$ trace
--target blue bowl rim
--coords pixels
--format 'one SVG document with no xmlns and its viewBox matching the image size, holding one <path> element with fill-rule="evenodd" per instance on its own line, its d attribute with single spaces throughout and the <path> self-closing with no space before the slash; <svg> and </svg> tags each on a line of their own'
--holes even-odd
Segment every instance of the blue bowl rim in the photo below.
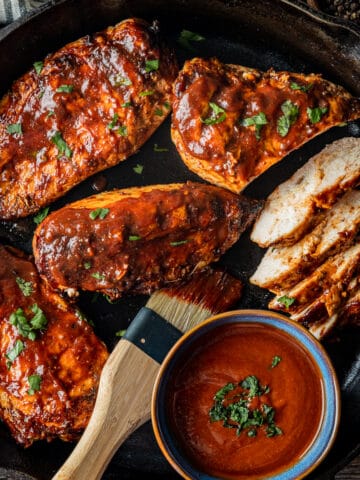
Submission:
<svg viewBox="0 0 360 480">
<path fill-rule="evenodd" d="M 322 380 L 325 408 L 320 428 L 312 444 L 300 460 L 289 468 L 270 477 L 265 477 L 269 480 L 299 480 L 304 478 L 320 464 L 329 452 L 334 442 L 339 428 L 341 404 L 340 391 L 337 375 L 325 349 L 319 341 L 309 333 L 306 328 L 283 315 L 268 310 L 235 310 L 216 315 L 209 318 L 187 332 L 179 339 L 168 353 L 161 366 L 154 385 L 152 396 L 151 412 L 152 424 L 157 443 L 165 457 L 175 470 L 186 480 L 219 480 L 219 479 L 194 469 L 183 454 L 178 450 L 166 425 L 166 418 L 164 410 L 160 408 L 160 400 L 165 391 L 167 376 L 185 349 L 195 340 L 212 329 L 228 323 L 259 323 L 272 326 L 288 333 L 309 352 L 322 375 Z"/>
</svg>

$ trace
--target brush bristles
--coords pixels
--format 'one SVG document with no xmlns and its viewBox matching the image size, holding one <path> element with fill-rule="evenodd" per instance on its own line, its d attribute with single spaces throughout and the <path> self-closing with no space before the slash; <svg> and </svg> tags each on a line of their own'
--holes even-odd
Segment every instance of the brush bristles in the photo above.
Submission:
<svg viewBox="0 0 360 480">
<path fill-rule="evenodd" d="M 167 293 L 166 293 L 160 291 L 153 294 L 147 303 L 147 307 L 154 311 L 159 315 L 181 331 L 184 332 L 192 328 L 212 315 L 211 311 L 201 305 L 196 305 L 175 297 L 169 297 Z"/>
<path fill-rule="evenodd" d="M 154 311 L 163 318 L 180 330 L 184 332 L 190 329 L 214 314 L 225 311 L 231 307 L 240 299 L 242 291 L 242 285 L 241 281 L 233 277 L 220 269 L 215 270 L 208 266 L 206 269 L 193 275 L 187 283 L 170 288 L 166 288 L 154 293 L 150 298 L 146 306 Z"/>
</svg>

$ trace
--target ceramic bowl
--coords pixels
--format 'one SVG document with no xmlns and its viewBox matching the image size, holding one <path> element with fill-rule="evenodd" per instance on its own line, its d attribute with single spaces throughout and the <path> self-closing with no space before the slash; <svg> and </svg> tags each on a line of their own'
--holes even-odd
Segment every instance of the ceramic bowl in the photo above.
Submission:
<svg viewBox="0 0 360 480">
<path fill-rule="evenodd" d="M 275 480 L 297 480 L 305 477 L 320 464 L 331 448 L 337 433 L 340 417 L 340 392 L 335 371 L 324 348 L 305 328 L 282 315 L 270 311 L 254 310 L 240 310 L 217 315 L 208 319 L 182 336 L 167 355 L 161 367 L 154 387 L 152 399 L 152 423 L 156 439 L 163 454 L 175 470 L 185 479 L 208 480 L 215 480 L 219 478 L 230 478 L 226 476 L 214 476 L 200 469 L 189 457 L 179 443 L 173 430 L 173 425 L 169 420 L 169 413 L 165 407 L 169 393 L 169 384 L 179 366 L 186 362 L 192 352 L 193 345 L 199 345 L 205 335 L 209 335 L 214 329 L 228 324 L 259 325 L 277 329 L 291 336 L 294 343 L 301 346 L 310 357 L 317 368 L 321 380 L 322 400 L 322 414 L 316 434 L 305 452 L 292 464 L 269 476 L 260 476 L 255 478 L 263 478 Z"/>
</svg>

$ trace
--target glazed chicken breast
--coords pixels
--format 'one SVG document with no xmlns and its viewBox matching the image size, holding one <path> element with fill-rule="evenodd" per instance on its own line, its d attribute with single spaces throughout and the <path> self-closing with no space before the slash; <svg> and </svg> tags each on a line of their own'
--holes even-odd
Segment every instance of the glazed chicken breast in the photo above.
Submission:
<svg viewBox="0 0 360 480">
<path fill-rule="evenodd" d="M 88 422 L 94 406 L 101 371 L 108 355 L 105 345 L 96 337 L 91 327 L 85 320 L 82 314 L 52 290 L 39 276 L 33 263 L 21 252 L 9 247 L 0 246 L 0 418 L 6 423 L 17 442 L 27 447 L 37 440 L 51 440 L 57 437 L 67 441 L 77 439 Z"/>
<path fill-rule="evenodd" d="M 265 72 L 236 65 L 223 64 L 218 59 L 208 59 L 195 58 L 186 62 L 180 72 L 174 85 L 175 100 L 173 105 L 172 126 L 172 138 L 180 155 L 188 168 L 207 181 L 226 188 L 234 192 L 240 192 L 254 179 L 293 150 L 299 147 L 310 139 L 331 127 L 360 117 L 360 99 L 352 97 L 347 91 L 315 74 L 306 75 L 297 73 L 269 71 Z"/>
<path fill-rule="evenodd" d="M 157 24 L 150 25 L 141 20 L 129 19 L 92 36 L 87 36 L 65 46 L 41 62 L 36 62 L 33 68 L 14 83 L 11 89 L 0 102 L 0 218 L 9 219 L 28 216 L 61 196 L 74 186 L 98 171 L 111 167 L 135 153 L 164 120 L 169 112 L 172 99 L 172 85 L 177 73 L 177 64 L 174 56 L 160 40 Z"/>
<path fill-rule="evenodd" d="M 252 223 L 261 205 L 259 202 L 242 197 L 215 186 L 193 183 L 149 186 L 106 192 L 74 202 L 50 214 L 35 231 L 33 245 L 36 265 L 40 273 L 54 288 L 72 295 L 79 289 L 102 292 L 114 300 L 125 293 L 138 294 L 147 294 L 160 287 L 168 285 L 185 278 L 193 272 L 215 261 L 239 239 L 241 233 Z"/>
</svg>

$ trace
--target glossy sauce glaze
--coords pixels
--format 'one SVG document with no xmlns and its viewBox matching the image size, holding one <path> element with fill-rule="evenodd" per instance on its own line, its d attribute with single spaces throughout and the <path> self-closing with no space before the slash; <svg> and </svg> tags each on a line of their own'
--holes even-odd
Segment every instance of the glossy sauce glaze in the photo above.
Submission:
<svg viewBox="0 0 360 480">
<path fill-rule="evenodd" d="M 236 192 L 242 191 L 248 183 L 286 155 L 316 135 L 335 125 L 360 117 L 360 102 L 341 87 L 325 80 L 320 75 L 270 71 L 264 72 L 237 65 L 222 64 L 219 60 L 195 58 L 186 62 L 174 85 L 175 96 L 172 119 L 172 138 L 183 160 L 190 169 L 209 182 L 222 186 Z M 285 115 L 284 104 L 291 102 L 296 113 L 285 129 L 279 128 L 279 120 Z M 244 121 L 254 118 L 263 114 L 263 121 L 257 118 L 258 124 L 250 123 L 244 126 Z M 216 115 L 211 106 L 222 108 L 222 115 Z"/>
<path fill-rule="evenodd" d="M 94 406 L 101 372 L 108 355 L 106 347 L 95 335 L 92 328 L 79 311 L 52 290 L 47 283 L 41 280 L 33 262 L 18 250 L 0 245 L 0 417 L 8 426 L 17 442 L 27 447 L 37 440 L 51 440 L 57 437 L 67 441 L 72 441 L 78 438 L 88 422 Z M 46 318 L 45 324 L 31 332 L 36 338 L 28 336 L 26 326 L 22 327 L 11 322 L 15 312 L 21 312 L 27 319 L 27 325 L 34 316 L 34 304 Z M 37 376 L 40 382 L 37 389 L 31 392 L 30 377 Z"/>
<path fill-rule="evenodd" d="M 216 260 L 237 241 L 240 235 L 256 216 L 260 204 L 244 197 L 240 197 L 217 187 L 189 182 L 185 184 L 158 185 L 107 192 L 84 199 L 69 205 L 51 214 L 41 223 L 34 236 L 33 245 L 36 264 L 40 272 L 54 288 L 63 290 L 78 289 L 101 292 L 117 299 L 125 293 L 150 293 L 156 288 L 175 282 Z M 91 218 L 92 212 L 96 212 L 103 208 L 104 217 Z"/>
<path fill-rule="evenodd" d="M 115 165 L 137 151 L 140 147 L 164 120 L 170 111 L 172 96 L 172 85 L 177 73 L 176 57 L 160 40 L 157 24 L 151 25 L 139 19 L 129 19 L 94 35 L 84 37 L 65 46 L 53 54 L 47 56 L 44 62 L 36 62 L 33 68 L 14 83 L 11 90 L 0 102 L 0 218 L 14 218 L 28 215 L 61 196 L 74 186 L 95 173 Z"/>
<path fill-rule="evenodd" d="M 179 362 L 172 373 L 167 391 L 166 407 L 170 425 L 180 449 L 195 467 L 201 471 L 221 479 L 255 479 L 266 478 L 289 467 L 304 454 L 317 433 L 323 413 L 323 396 L 320 375 L 317 367 L 301 346 L 286 333 L 272 327 L 258 324 L 243 323 L 222 325 L 213 329 L 191 344 L 191 353 L 187 352 L 184 362 Z M 238 436 L 233 428 L 224 428 L 221 421 L 211 422 L 209 415 L 215 393 L 230 382 L 237 383 L 249 376 L 256 376 L 262 386 L 269 386 L 270 391 L 252 400 L 248 409 L 258 408 L 262 402 L 275 408 L 275 422 L 283 433 L 269 438 L 265 426 L 260 427 L 255 436 L 249 436 L 244 429 Z M 271 366 L 275 356 L 280 358 L 276 366 Z"/>
</svg>

